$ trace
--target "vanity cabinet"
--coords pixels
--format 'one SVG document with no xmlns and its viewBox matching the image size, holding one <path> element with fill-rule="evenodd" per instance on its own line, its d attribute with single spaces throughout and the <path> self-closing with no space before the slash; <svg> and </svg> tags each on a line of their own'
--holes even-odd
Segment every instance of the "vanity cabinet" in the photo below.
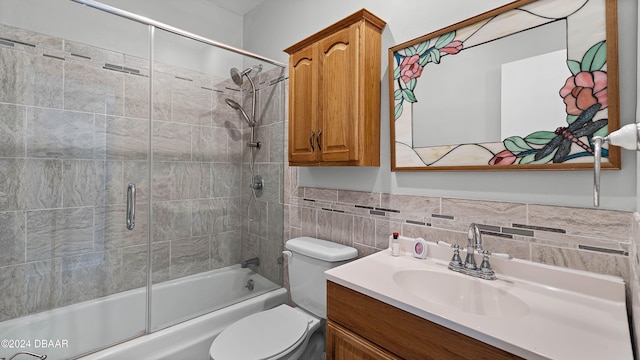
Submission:
<svg viewBox="0 0 640 360">
<path fill-rule="evenodd" d="M 294 166 L 342 165 L 357 166 L 380 166 L 380 103 L 381 31 L 387 23 L 363 9 L 284 50 L 289 54 L 289 145 L 288 149 L 289 165 Z"/>
<path fill-rule="evenodd" d="M 390 359 L 488 359 L 494 360 L 503 359 L 522 359 L 517 356 L 437 324 L 335 283 L 327 281 L 327 331 L 326 356 L 327 360 Z"/>
</svg>

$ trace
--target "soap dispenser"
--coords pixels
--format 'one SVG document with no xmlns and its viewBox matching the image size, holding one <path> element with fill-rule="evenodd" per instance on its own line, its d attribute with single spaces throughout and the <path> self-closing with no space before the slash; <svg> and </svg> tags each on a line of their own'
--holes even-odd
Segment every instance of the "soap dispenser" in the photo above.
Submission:
<svg viewBox="0 0 640 360">
<path fill-rule="evenodd" d="M 593 137 L 594 149 L 594 206 L 599 207 L 600 178 L 601 166 L 601 155 L 602 145 L 605 143 L 621 147 L 628 150 L 640 150 L 640 124 L 636 123 L 628 124 L 604 137 L 599 136 Z"/>
</svg>

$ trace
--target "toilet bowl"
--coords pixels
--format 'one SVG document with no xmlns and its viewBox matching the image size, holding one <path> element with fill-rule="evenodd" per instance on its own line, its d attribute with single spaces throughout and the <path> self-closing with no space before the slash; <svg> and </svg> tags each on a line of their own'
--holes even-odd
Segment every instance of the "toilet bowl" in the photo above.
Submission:
<svg viewBox="0 0 640 360">
<path fill-rule="evenodd" d="M 287 241 L 285 254 L 289 260 L 289 274 L 292 300 L 299 306 L 281 305 L 272 309 L 248 316 L 227 327 L 213 342 L 210 348 L 210 360 L 285 360 L 290 359 L 323 360 L 325 347 L 324 330 L 326 314 L 326 283 L 324 271 L 348 262 L 357 256 L 357 250 L 354 248 L 310 237 L 301 237 Z"/>
</svg>

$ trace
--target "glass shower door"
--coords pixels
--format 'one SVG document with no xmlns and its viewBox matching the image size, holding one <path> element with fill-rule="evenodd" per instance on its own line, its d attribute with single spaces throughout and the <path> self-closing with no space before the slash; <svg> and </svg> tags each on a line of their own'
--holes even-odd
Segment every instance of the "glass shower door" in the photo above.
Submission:
<svg viewBox="0 0 640 360">
<path fill-rule="evenodd" d="M 148 228 L 146 199 L 148 194 L 149 124 L 149 29 L 142 25 L 66 1 L 52 1 L 43 7 L 17 2 L 10 6 L 3 4 L 0 13 L 29 13 L 31 18 L 3 16 L 0 27 L 0 339 L 4 339 L 0 348 L 0 359 L 25 350 L 55 359 L 70 358 L 145 333 L 145 292 Z M 136 223 L 134 230 L 126 230 L 127 186 L 130 182 L 137 184 Z M 61 21 L 47 27 L 46 17 L 56 15 L 57 11 L 65 13 Z M 67 30 L 64 24 L 72 19 L 83 19 Z"/>
</svg>

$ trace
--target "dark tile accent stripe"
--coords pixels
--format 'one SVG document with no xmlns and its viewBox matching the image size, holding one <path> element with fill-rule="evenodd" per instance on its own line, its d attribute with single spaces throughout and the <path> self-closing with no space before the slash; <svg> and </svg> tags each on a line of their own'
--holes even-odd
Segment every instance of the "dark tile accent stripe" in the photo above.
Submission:
<svg viewBox="0 0 640 360">
<path fill-rule="evenodd" d="M 377 210 L 389 212 L 400 213 L 400 211 L 399 210 L 383 208 L 375 207 L 375 210 Z"/>
<path fill-rule="evenodd" d="M 405 220 L 406 223 L 411 224 L 424 226 L 428 225 L 424 222 L 417 221 L 411 220 Z"/>
<path fill-rule="evenodd" d="M 502 229 L 498 226 L 487 225 L 481 224 L 477 224 L 477 225 L 480 230 L 484 230 L 492 232 L 500 232 L 501 230 Z"/>
<path fill-rule="evenodd" d="M 481 234 L 484 235 L 499 237 L 504 238 L 513 239 L 513 236 L 508 234 L 499 233 L 488 231 L 481 231 Z"/>
<path fill-rule="evenodd" d="M 240 92 L 240 89 L 236 88 L 233 88 L 225 87 L 226 91 L 227 90 L 233 91 Z"/>
<path fill-rule="evenodd" d="M 19 41 L 5 38 L 0 38 L 0 40 L 6 41 L 14 44 L 18 44 L 27 46 L 35 48 L 37 46 L 34 44 L 32 44 Z"/>
<path fill-rule="evenodd" d="M 332 212 L 333 210 L 329 208 L 321 208 L 322 210 Z"/>
<path fill-rule="evenodd" d="M 16 45 L 13 42 L 5 40 L 0 38 L 0 44 L 13 47 Z"/>
<path fill-rule="evenodd" d="M 559 233 L 566 233 L 566 230 L 562 229 L 546 227 L 531 225 L 527 225 L 515 223 L 511 225 L 515 228 L 521 228 L 526 229 L 543 231 Z"/>
<path fill-rule="evenodd" d="M 71 53 L 72 56 L 79 57 L 85 59 L 90 60 L 93 59 L 89 56 L 81 55 L 82 54 Z"/>
<path fill-rule="evenodd" d="M 385 216 L 387 214 L 384 211 L 370 210 L 370 214 L 373 215 Z"/>
<path fill-rule="evenodd" d="M 214 89 L 206 87 L 200 87 L 205 90 L 214 91 Z"/>
<path fill-rule="evenodd" d="M 316 200 L 312 199 L 303 198 L 303 201 L 316 202 Z"/>
<path fill-rule="evenodd" d="M 345 211 L 337 209 L 332 209 L 333 212 L 341 213 L 345 213 Z"/>
<path fill-rule="evenodd" d="M 357 208 L 368 209 L 373 210 L 374 208 L 375 207 L 360 205 L 353 205 Z"/>
<path fill-rule="evenodd" d="M 173 76 L 177 79 L 183 80 L 191 82 L 193 82 L 193 79 L 186 78 L 177 76 Z"/>
<path fill-rule="evenodd" d="M 582 245 L 580 244 L 579 243 L 578 248 L 582 250 L 587 250 L 605 253 L 612 254 L 627 256 L 629 256 L 629 255 L 628 251 L 616 249 L 603 248 L 586 245 Z"/>
<path fill-rule="evenodd" d="M 531 230 L 516 229 L 514 228 L 503 227 L 502 230 L 503 233 L 518 235 L 533 237 L 535 233 Z"/>
<path fill-rule="evenodd" d="M 130 73 L 135 74 L 140 74 L 140 70 L 126 67 L 123 67 L 123 70 Z"/>
<path fill-rule="evenodd" d="M 435 218 L 439 218 L 444 219 L 454 220 L 454 216 L 446 215 L 432 214 L 431 217 Z"/>
<path fill-rule="evenodd" d="M 46 57 L 60 60 L 64 61 L 66 60 L 65 58 L 52 55 L 51 55 L 44 53 L 43 52 L 43 56 Z"/>
</svg>

